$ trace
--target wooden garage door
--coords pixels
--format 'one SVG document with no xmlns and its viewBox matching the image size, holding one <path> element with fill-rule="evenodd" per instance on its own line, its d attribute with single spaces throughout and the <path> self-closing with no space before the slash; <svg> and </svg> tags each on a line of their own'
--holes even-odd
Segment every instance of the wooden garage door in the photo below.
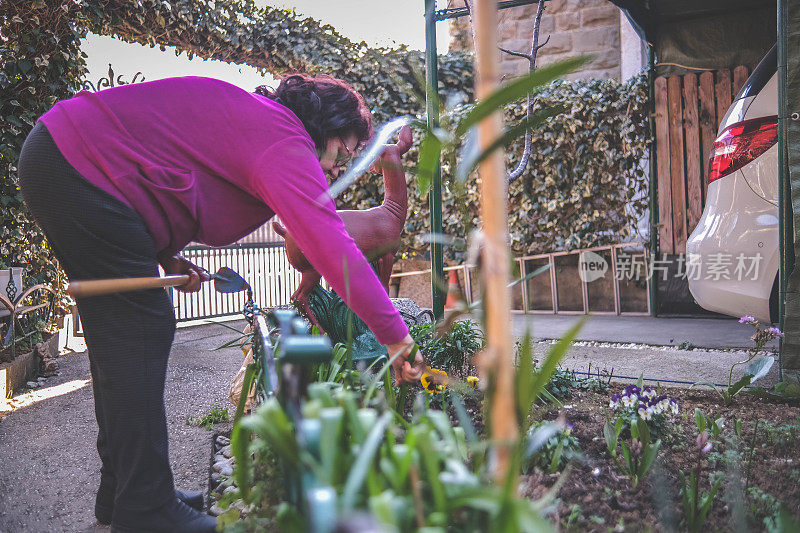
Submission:
<svg viewBox="0 0 800 533">
<path fill-rule="evenodd" d="M 748 77 L 748 67 L 738 66 L 732 72 L 728 69 L 687 74 L 681 76 L 659 77 L 655 79 L 655 106 L 657 177 L 657 196 L 659 247 L 661 253 L 685 253 L 687 239 L 699 221 L 706 198 L 708 165 L 708 159 L 719 125 L 733 99 Z"/>
</svg>

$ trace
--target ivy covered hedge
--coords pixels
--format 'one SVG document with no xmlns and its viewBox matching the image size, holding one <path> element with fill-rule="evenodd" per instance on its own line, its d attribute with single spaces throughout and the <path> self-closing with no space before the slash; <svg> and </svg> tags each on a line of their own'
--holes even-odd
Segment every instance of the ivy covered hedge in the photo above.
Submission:
<svg viewBox="0 0 800 533">
<path fill-rule="evenodd" d="M 535 109 L 561 108 L 562 112 L 551 118 L 533 134 L 532 155 L 525 172 L 509 187 L 509 230 L 512 252 L 517 256 L 588 247 L 621 242 L 635 237 L 632 232 L 647 207 L 647 169 L 645 162 L 648 147 L 647 92 L 646 77 L 638 76 L 626 81 L 600 80 L 557 81 L 536 94 Z M 479 183 L 473 174 L 461 188 L 455 186 L 450 166 L 445 161 L 442 180 L 448 185 L 443 193 L 443 231 L 450 236 L 463 237 L 479 222 Z M 408 255 L 423 254 L 428 248 L 421 238 L 430 230 L 428 201 L 418 195 L 414 183 L 410 182 L 409 212 L 402 250 Z M 350 208 L 366 208 L 375 205 L 382 196 L 382 183 L 374 179 L 363 181 L 342 196 L 342 202 Z M 513 125 L 525 117 L 526 103 L 521 102 L 506 109 L 506 122 Z M 515 168 L 523 152 L 523 139 L 506 151 L 507 168 Z M 451 111 L 452 120 L 457 121 L 472 108 L 472 104 L 459 106 Z M 457 247 L 446 247 L 445 252 L 450 260 L 460 260 L 463 252 Z M 410 175 L 415 172 L 416 147 L 405 157 L 410 165 Z"/>
<path fill-rule="evenodd" d="M 27 213 L 16 185 L 16 163 L 21 145 L 37 118 L 59 100 L 70 96 L 79 88 L 85 65 L 78 42 L 88 31 L 117 37 L 124 41 L 161 46 L 171 45 L 192 55 L 238 63 L 246 63 L 273 74 L 297 70 L 343 77 L 366 96 L 378 123 L 400 114 L 420 115 L 424 110 L 424 89 L 419 82 L 425 66 L 422 52 L 405 49 L 372 48 L 339 35 L 332 27 L 279 8 L 257 8 L 252 0 L 5 0 L 0 3 L 0 177 L 0 262 L 25 265 L 38 282 L 56 282 L 59 272 L 44 238 Z M 623 84 L 612 81 L 587 81 L 555 84 L 536 97 L 540 105 L 563 104 L 565 113 L 550 120 L 534 137 L 534 155 L 525 175 L 510 189 L 510 229 L 514 253 L 526 253 L 590 245 L 621 240 L 643 205 L 641 201 L 628 202 L 644 185 L 644 173 L 636 167 L 645 153 L 645 87 L 641 79 Z M 443 201 L 445 232 L 462 237 L 466 227 L 478 223 L 478 186 L 473 176 L 460 196 L 445 190 Z M 464 53 L 439 56 L 440 91 L 445 99 L 457 97 L 467 102 L 472 96 L 472 62 Z M 405 253 L 414 254 L 426 250 L 419 236 L 427 230 L 428 205 L 412 187 Z M 342 198 L 342 207 L 364 208 L 373 205 L 383 194 L 379 176 L 362 180 Z M 509 120 L 517 120 L 525 113 L 522 104 L 507 110 Z M 508 150 L 510 166 L 522 151 L 520 146 Z"/>
<path fill-rule="evenodd" d="M 124 41 L 161 46 L 171 45 L 191 56 L 248 64 L 274 74 L 290 71 L 324 72 L 347 80 L 368 97 L 378 123 L 398 114 L 419 114 L 425 106 L 418 96 L 425 91 L 418 83 L 418 74 L 424 72 L 424 60 L 421 52 L 398 49 L 369 48 L 365 43 L 355 43 L 337 33 L 333 27 L 299 17 L 290 11 L 268 7 L 261 10 L 250 0 L 4 0 L 0 2 L 0 220 L 0 262 L 10 265 L 26 265 L 31 281 L 62 285 L 58 267 L 44 237 L 27 212 L 16 184 L 16 163 L 24 140 L 37 118 L 59 100 L 68 98 L 78 90 L 85 71 L 85 62 L 79 47 L 80 39 L 90 32 L 115 36 Z M 463 54 L 453 54 L 440 58 L 440 89 L 445 93 L 462 92 L 468 97 L 472 92 L 472 70 L 470 58 Z"/>
<path fill-rule="evenodd" d="M 26 265 L 30 283 L 48 283 L 63 288 L 63 276 L 41 231 L 28 214 L 16 183 L 16 165 L 22 144 L 38 117 L 60 99 L 68 98 L 79 88 L 85 65 L 79 47 L 80 32 L 69 22 L 80 12 L 80 6 L 73 2 L 53 3 L 29 1 L 0 1 L 0 101 L 0 262 L 7 266 Z"/>
</svg>

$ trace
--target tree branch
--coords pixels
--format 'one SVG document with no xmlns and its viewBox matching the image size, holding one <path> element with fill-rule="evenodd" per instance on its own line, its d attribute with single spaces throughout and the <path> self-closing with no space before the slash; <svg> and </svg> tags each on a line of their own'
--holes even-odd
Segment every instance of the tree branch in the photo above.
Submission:
<svg viewBox="0 0 800 533">
<path fill-rule="evenodd" d="M 531 55 L 520 52 L 517 52 L 503 48 L 498 46 L 499 49 L 504 52 L 510 55 L 519 57 L 527 59 L 529 61 L 531 61 Z"/>
<path fill-rule="evenodd" d="M 542 45 L 538 45 L 540 23 L 544 10 L 545 0 L 539 0 L 534 25 L 530 56 L 525 56 L 529 61 L 529 72 L 535 71 L 535 64 L 538 50 L 549 42 L 550 35 Z M 531 154 L 532 134 L 528 129 L 525 136 L 525 143 L 522 158 L 516 168 L 508 174 L 507 179 L 509 183 L 514 181 L 521 176 L 527 166 Z M 533 108 L 533 95 L 529 93 L 528 97 L 526 117 L 528 120 L 532 114 Z"/>
</svg>

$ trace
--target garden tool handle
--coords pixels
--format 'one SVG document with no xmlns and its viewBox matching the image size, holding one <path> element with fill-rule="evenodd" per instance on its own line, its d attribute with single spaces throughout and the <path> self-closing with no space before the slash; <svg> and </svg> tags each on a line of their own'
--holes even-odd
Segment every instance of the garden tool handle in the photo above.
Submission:
<svg viewBox="0 0 800 533">
<path fill-rule="evenodd" d="M 107 279 L 89 280 L 70 282 L 68 286 L 68 293 L 74 298 L 79 298 L 104 294 L 126 292 L 147 289 L 171 287 L 184 285 L 188 283 L 190 279 L 190 275 L 170 275 L 162 277 L 148 277 Z"/>
</svg>

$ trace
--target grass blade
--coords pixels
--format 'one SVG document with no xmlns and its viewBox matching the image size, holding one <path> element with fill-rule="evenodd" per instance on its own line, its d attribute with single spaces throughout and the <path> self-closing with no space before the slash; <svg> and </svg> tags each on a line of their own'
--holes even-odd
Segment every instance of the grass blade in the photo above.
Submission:
<svg viewBox="0 0 800 533">
<path fill-rule="evenodd" d="M 586 319 L 582 318 L 551 348 L 545 361 L 534 378 L 531 388 L 531 393 L 534 398 L 538 397 L 541 391 L 549 381 L 551 376 L 566 353 L 571 344 L 575 339 L 582 328 Z"/>
<path fill-rule="evenodd" d="M 517 100 L 531 93 L 534 88 L 544 85 L 561 76 L 568 73 L 586 63 L 591 58 L 588 56 L 581 56 L 542 67 L 503 86 L 473 108 L 461 121 L 455 131 L 455 136 L 460 137 L 481 120 L 506 104 Z"/>
<path fill-rule="evenodd" d="M 258 364 L 252 363 L 247 366 L 242 383 L 242 388 L 239 400 L 234 417 L 234 423 L 236 423 L 241 417 L 243 415 L 246 403 L 253 385 Z"/>
<path fill-rule="evenodd" d="M 507 129 L 484 150 L 481 152 L 474 151 L 469 159 L 465 159 L 462 163 L 468 167 L 462 171 L 465 175 L 469 175 L 478 165 L 498 149 L 509 145 L 517 139 L 525 135 L 527 131 L 535 128 L 549 118 L 562 112 L 564 108 L 554 107 L 534 114 L 522 120 L 517 124 Z"/>
<path fill-rule="evenodd" d="M 425 196 L 430 188 L 433 178 L 435 172 L 439 163 L 442 147 L 442 143 L 437 136 L 429 132 L 423 139 L 420 145 L 418 164 L 418 173 L 417 180 L 420 196 Z"/>
<path fill-rule="evenodd" d="M 360 490 L 371 466 L 372 461 L 378 449 L 384 438 L 386 429 L 393 415 L 390 411 L 386 411 L 378 420 L 372 428 L 365 441 L 345 483 L 343 493 L 342 504 L 342 508 L 346 511 L 353 509 L 358 491 Z"/>
</svg>

